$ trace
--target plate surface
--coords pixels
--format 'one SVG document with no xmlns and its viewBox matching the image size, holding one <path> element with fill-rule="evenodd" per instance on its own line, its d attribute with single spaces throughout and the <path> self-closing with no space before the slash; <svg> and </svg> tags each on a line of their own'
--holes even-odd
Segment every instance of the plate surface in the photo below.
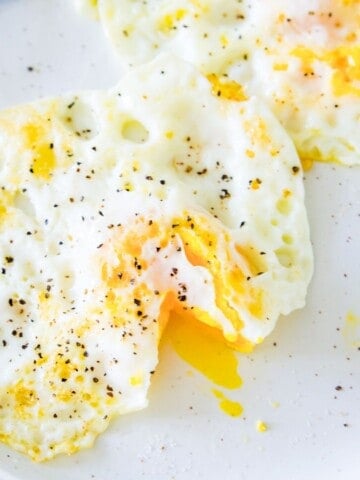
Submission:
<svg viewBox="0 0 360 480">
<path fill-rule="evenodd" d="M 343 331 L 346 316 L 349 311 L 360 316 L 360 168 L 344 168 L 317 164 L 306 176 L 307 202 L 315 254 L 315 274 L 309 291 L 307 308 L 280 321 L 274 333 L 252 355 L 239 357 L 239 371 L 244 381 L 243 387 L 229 395 L 244 405 L 244 415 L 237 419 L 229 418 L 218 408 L 217 401 L 211 392 L 212 384 L 180 360 L 168 345 L 162 346 L 161 361 L 150 392 L 150 405 L 147 410 L 120 418 L 97 442 L 94 448 L 70 457 L 59 458 L 49 463 L 37 465 L 0 444 L 0 480 L 91 480 L 136 480 L 142 478 L 150 480 L 181 480 L 212 479 L 241 480 L 273 479 L 300 480 L 317 478 L 353 480 L 360 478 L 360 349 L 360 333 L 354 331 L 355 347 Z M 70 0 L 0 0 L 0 108 L 41 97 L 79 89 L 102 88 L 113 85 L 121 75 L 111 50 L 96 23 L 76 15 Z M 261 418 L 270 426 L 264 434 L 256 431 L 255 422 Z"/>
</svg>

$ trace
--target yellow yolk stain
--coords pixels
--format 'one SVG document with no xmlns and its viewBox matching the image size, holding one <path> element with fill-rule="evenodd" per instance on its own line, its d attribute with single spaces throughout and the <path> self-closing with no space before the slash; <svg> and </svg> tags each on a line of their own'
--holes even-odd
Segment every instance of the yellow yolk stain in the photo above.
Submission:
<svg viewBox="0 0 360 480">
<path fill-rule="evenodd" d="M 273 70 L 278 71 L 284 71 L 288 70 L 288 64 L 286 63 L 275 63 L 273 66 Z"/>
<path fill-rule="evenodd" d="M 143 376 L 144 375 L 140 374 L 136 376 L 132 376 L 130 379 L 130 384 L 133 386 L 137 386 L 142 384 L 143 382 Z"/>
<path fill-rule="evenodd" d="M 184 18 L 187 13 L 188 12 L 184 9 L 178 9 L 178 10 L 171 14 L 167 14 L 163 16 L 160 20 L 158 24 L 158 28 L 161 32 L 166 33 L 167 33 L 173 29 L 174 29 L 177 23 L 178 22 Z"/>
<path fill-rule="evenodd" d="M 206 76 L 212 86 L 212 95 L 219 97 L 229 100 L 241 102 L 247 100 L 247 98 L 243 90 L 243 87 L 238 83 L 234 81 L 221 79 L 215 74 L 210 74 Z"/>
<path fill-rule="evenodd" d="M 308 171 L 312 169 L 315 162 L 324 163 L 330 163 L 341 164 L 338 157 L 333 153 L 327 155 L 322 152 L 316 147 L 314 147 L 309 150 L 304 150 L 301 145 L 296 145 L 298 149 L 303 170 Z M 354 148 L 349 144 L 346 145 L 348 151 L 354 151 Z"/>
<path fill-rule="evenodd" d="M 307 47 L 299 46 L 292 50 L 291 54 L 301 60 L 303 73 L 306 75 L 313 73 L 313 67 L 314 61 L 324 62 L 333 69 L 331 84 L 334 95 L 338 96 L 351 95 L 360 96 L 360 88 L 358 84 L 360 80 L 360 45 L 351 46 L 341 46 L 334 49 L 322 52 L 316 52 Z"/>
<path fill-rule="evenodd" d="M 235 353 L 227 347 L 226 342 L 234 349 L 244 353 L 252 351 L 254 344 L 243 338 L 240 332 L 243 324 L 237 309 L 232 306 L 228 299 L 236 296 L 237 302 L 258 318 L 264 317 L 264 304 L 263 291 L 250 285 L 242 268 L 247 264 L 248 273 L 255 269 L 250 256 L 244 258 L 240 250 L 230 251 L 230 237 L 224 231 L 212 231 L 208 220 L 200 215 L 191 215 L 185 211 L 183 216 L 173 218 L 170 224 L 162 224 L 154 221 L 150 223 L 142 218 L 137 219 L 136 228 L 126 229 L 120 228 L 118 232 L 119 254 L 117 267 L 103 265 L 102 278 L 109 287 L 106 305 L 116 317 L 116 311 L 124 311 L 120 307 L 116 289 L 130 280 L 132 271 L 139 272 L 134 264 L 134 256 L 142 271 L 146 271 L 151 266 L 141 257 L 141 249 L 146 242 L 156 237 L 159 247 L 164 248 L 169 244 L 169 239 L 177 235 L 181 240 L 187 260 L 192 265 L 205 267 L 212 276 L 216 305 L 232 323 L 234 330 L 221 333 L 222 328 L 209 313 L 195 305 L 189 310 L 185 304 L 186 296 L 181 300 L 178 293 L 172 290 L 160 289 L 158 298 L 168 299 L 161 307 L 162 316 L 161 327 L 165 327 L 170 311 L 176 312 L 182 320 L 172 334 L 179 339 L 183 333 L 179 328 L 191 325 L 189 314 L 196 325 L 205 324 L 191 329 L 196 333 L 201 328 L 205 329 L 212 341 L 203 344 L 203 348 L 209 358 L 213 357 L 211 346 L 223 360 L 236 365 Z M 181 346 L 183 342 L 177 341 L 178 349 L 182 348 L 182 356 L 190 357 L 190 353 Z M 198 369 L 205 369 L 204 365 L 200 365 L 201 359 L 190 358 L 192 363 L 196 363 Z M 126 310 L 133 319 L 137 309 Z M 224 243 L 229 246 L 223 253 L 219 246 Z M 198 347 L 190 338 L 188 343 Z M 265 264 L 259 271 L 265 272 Z M 207 372 L 207 376 L 215 374 Z M 237 382 L 232 388 L 238 387 Z M 149 299 L 151 305 L 151 293 Z"/>
<path fill-rule="evenodd" d="M 214 394 L 219 400 L 219 405 L 222 410 L 227 414 L 230 416 L 234 417 L 238 417 L 242 414 L 243 410 L 243 409 L 242 405 L 238 402 L 233 401 L 229 399 L 221 392 L 218 390 L 214 389 L 212 390 Z"/>
<path fill-rule="evenodd" d="M 225 36 L 227 35 L 221 35 L 220 40 L 221 45 L 224 47 L 226 47 L 229 43 L 229 41 L 227 37 Z"/>
<path fill-rule="evenodd" d="M 300 159 L 301 161 L 302 167 L 304 171 L 308 171 L 311 170 L 314 164 L 314 162 L 315 158 L 312 158 L 306 155 L 302 155 Z"/>
<path fill-rule="evenodd" d="M 210 9 L 208 4 L 205 3 L 207 2 L 202 2 L 198 0 L 190 0 L 191 4 L 196 8 L 197 14 L 203 13 L 207 13 L 209 10 Z"/>
<path fill-rule="evenodd" d="M 25 138 L 27 148 L 33 151 L 33 157 L 32 164 L 30 167 L 30 171 L 36 176 L 45 180 L 49 179 L 56 164 L 56 157 L 54 151 L 54 146 L 51 141 L 47 142 L 43 140 L 47 137 L 46 129 L 41 124 L 26 124 L 22 129 L 22 132 Z"/>
<path fill-rule="evenodd" d="M 359 3 L 359 0 L 343 0 L 342 4 L 343 3 L 346 6 L 350 6 L 355 5 Z"/>
<path fill-rule="evenodd" d="M 179 356 L 206 377 L 217 385 L 231 389 L 236 389 L 242 385 L 242 381 L 237 371 L 238 363 L 237 357 L 235 351 L 228 346 L 217 330 L 194 319 L 188 316 L 172 313 L 168 324 L 164 333 L 164 337 L 173 347 Z"/>
<path fill-rule="evenodd" d="M 343 335 L 346 342 L 350 347 L 360 348 L 360 316 L 355 315 L 353 312 L 348 312 L 345 318 L 345 323 L 342 330 Z"/>
<path fill-rule="evenodd" d="M 266 432 L 268 430 L 268 426 L 264 421 L 260 420 L 256 422 L 256 430 L 261 433 Z"/>
</svg>

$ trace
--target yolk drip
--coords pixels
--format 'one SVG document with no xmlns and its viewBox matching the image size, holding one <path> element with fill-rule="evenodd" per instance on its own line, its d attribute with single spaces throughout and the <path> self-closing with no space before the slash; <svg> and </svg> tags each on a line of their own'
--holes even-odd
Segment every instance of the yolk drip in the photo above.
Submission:
<svg viewBox="0 0 360 480">
<path fill-rule="evenodd" d="M 169 340 L 173 347 L 180 357 L 205 376 L 217 385 L 231 389 L 236 389 L 242 385 L 242 381 L 237 371 L 238 361 L 235 353 L 225 342 L 220 332 L 188 316 L 181 316 L 172 312 L 170 320 L 163 336 Z"/>
<path fill-rule="evenodd" d="M 233 401 L 229 399 L 221 392 L 213 388 L 213 392 L 215 396 L 219 399 L 219 405 L 222 410 L 227 414 L 230 416 L 234 417 L 238 417 L 242 414 L 243 410 L 243 408 L 241 404 L 237 402 Z"/>
<path fill-rule="evenodd" d="M 310 157 L 305 154 L 302 154 L 301 157 L 301 163 L 304 171 L 308 171 L 312 169 L 314 164 L 314 158 Z"/>
</svg>

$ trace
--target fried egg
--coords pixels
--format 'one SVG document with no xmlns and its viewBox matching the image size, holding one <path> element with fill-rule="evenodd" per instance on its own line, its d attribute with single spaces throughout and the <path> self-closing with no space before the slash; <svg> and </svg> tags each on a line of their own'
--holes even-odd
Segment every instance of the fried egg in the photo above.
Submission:
<svg viewBox="0 0 360 480">
<path fill-rule="evenodd" d="M 38 461 L 89 447 L 115 416 L 146 407 L 150 379 L 157 366 L 159 340 L 171 311 L 215 327 L 233 347 L 246 352 L 271 332 L 279 316 L 303 306 L 312 271 L 312 254 L 305 208 L 301 166 L 292 142 L 267 108 L 254 99 L 238 102 L 219 97 L 212 84 L 191 65 L 166 55 L 128 74 L 113 90 L 69 95 L 21 106 L 0 113 L 0 250 L 1 254 L 0 291 L 0 440 Z"/>
<path fill-rule="evenodd" d="M 275 0 L 266 3 L 266 9 L 262 1 L 240 2 L 236 0 L 156 0 L 144 2 L 129 0 L 99 0 L 95 5 L 108 36 L 118 51 L 120 60 L 124 66 L 135 65 L 146 61 L 163 51 L 171 52 L 193 63 L 205 74 L 215 74 L 224 79 L 230 78 L 242 87 L 246 96 L 256 95 L 263 99 L 291 135 L 306 166 L 310 166 L 313 160 L 340 162 L 349 165 L 360 163 L 360 139 L 358 133 L 360 113 L 360 48 L 359 44 L 360 6 L 359 1 L 335 0 L 307 0 L 295 3 L 284 0 Z"/>
</svg>

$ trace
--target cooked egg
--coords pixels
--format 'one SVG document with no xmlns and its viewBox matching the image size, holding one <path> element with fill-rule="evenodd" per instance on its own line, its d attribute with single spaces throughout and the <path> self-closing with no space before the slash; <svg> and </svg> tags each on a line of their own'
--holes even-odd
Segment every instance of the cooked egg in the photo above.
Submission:
<svg viewBox="0 0 360 480">
<path fill-rule="evenodd" d="M 99 0 L 97 6 L 105 30 L 119 53 L 119 58 L 123 65 L 135 65 L 151 59 L 161 51 L 171 52 L 195 64 L 203 73 L 217 75 L 223 80 L 237 82 L 246 96 L 257 95 L 266 102 L 293 138 L 306 168 L 315 160 L 340 162 L 349 165 L 360 163 L 360 139 L 358 133 L 360 113 L 360 49 L 359 45 L 360 3 L 355 1 L 335 0 L 307 0 L 295 3 L 282 0 L 267 2 L 265 9 L 261 0 L 251 2 L 195 0 L 159 1 L 135 2 L 131 0 Z"/>
<path fill-rule="evenodd" d="M 234 347 L 247 352 L 272 331 L 278 317 L 302 306 L 313 268 L 300 164 L 292 143 L 269 111 L 254 99 L 237 103 L 213 95 L 211 83 L 190 65 L 166 56 L 129 74 L 113 90 L 64 96 L 10 109 L 0 114 L 0 253 L 1 257 L 0 384 L 0 440 L 39 461 L 90 446 L 114 416 L 146 407 L 149 384 L 158 362 L 158 342 L 171 310 L 216 328 Z"/>
</svg>

